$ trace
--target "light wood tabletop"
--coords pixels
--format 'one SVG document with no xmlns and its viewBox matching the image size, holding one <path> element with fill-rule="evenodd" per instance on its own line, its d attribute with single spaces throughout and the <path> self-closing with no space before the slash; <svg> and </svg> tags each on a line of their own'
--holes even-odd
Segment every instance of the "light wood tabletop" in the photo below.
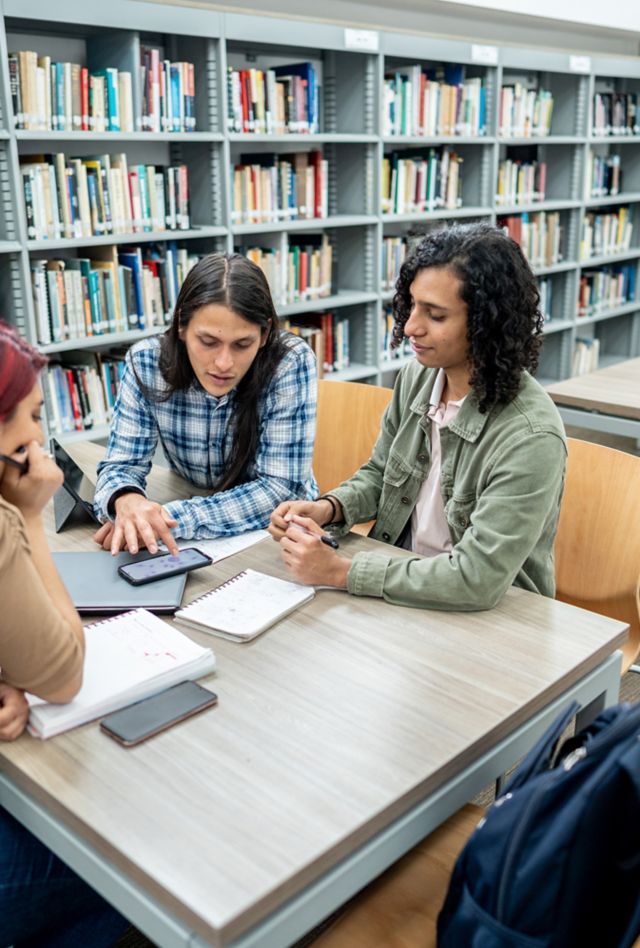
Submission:
<svg viewBox="0 0 640 948">
<path fill-rule="evenodd" d="M 513 587 L 496 609 L 482 613 L 441 613 L 404 608 L 338 591 L 319 590 L 314 600 L 250 643 L 238 644 L 191 631 L 192 638 L 215 649 L 219 672 L 203 682 L 219 694 L 218 707 L 177 726 L 134 749 L 124 749 L 102 734 L 94 722 L 43 743 L 27 735 L 0 750 L 0 802 L 12 809 L 12 787 L 62 829 L 56 837 L 37 814 L 29 824 L 27 809 L 13 810 L 64 855 L 68 834 L 80 841 L 77 857 L 68 859 L 160 944 L 284 946 L 304 927 L 299 918 L 281 929 L 267 927 L 270 918 L 419 805 L 434 798 L 491 751 L 599 668 L 625 639 L 626 625 Z M 276 543 L 270 539 L 188 577 L 185 602 L 249 566 L 277 576 L 286 576 Z M 167 470 L 153 469 L 149 496 L 162 501 L 185 495 L 185 484 Z M 51 536 L 55 549 L 93 549 L 89 525 Z M 327 901 L 305 911 L 309 927 L 354 890 L 345 884 Z M 474 782 L 447 796 L 434 823 L 445 818 L 484 777 L 478 773 Z M 340 543 L 347 554 L 380 545 L 353 534 Z M 90 468 L 101 448 L 84 444 L 68 450 Z M 186 934 L 179 937 L 168 922 L 160 929 L 150 916 L 164 911 Z M 380 858 L 379 868 L 413 843 L 408 837 Z M 425 815 L 419 831 L 424 836 L 434 824 Z M 134 908 L 126 889 L 142 892 Z M 103 875 L 92 875 L 97 857 Z M 112 879 L 125 880 L 122 892 Z"/>
<path fill-rule="evenodd" d="M 619 362 L 612 366 L 555 383 L 547 387 L 547 391 L 556 404 L 569 406 L 640 420 L 640 358 Z"/>
</svg>

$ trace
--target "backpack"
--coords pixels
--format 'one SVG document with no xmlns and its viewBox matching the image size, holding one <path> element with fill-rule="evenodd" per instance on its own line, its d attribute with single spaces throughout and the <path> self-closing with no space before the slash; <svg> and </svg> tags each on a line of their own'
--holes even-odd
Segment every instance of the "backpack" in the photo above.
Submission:
<svg viewBox="0 0 640 948">
<path fill-rule="evenodd" d="M 640 931 L 640 705 L 623 704 L 603 711 L 587 728 L 565 742 L 555 756 L 560 736 L 580 706 L 575 702 L 556 719 L 523 761 L 501 795 L 488 810 L 458 857 L 438 923 L 438 948 L 629 948 Z"/>
</svg>

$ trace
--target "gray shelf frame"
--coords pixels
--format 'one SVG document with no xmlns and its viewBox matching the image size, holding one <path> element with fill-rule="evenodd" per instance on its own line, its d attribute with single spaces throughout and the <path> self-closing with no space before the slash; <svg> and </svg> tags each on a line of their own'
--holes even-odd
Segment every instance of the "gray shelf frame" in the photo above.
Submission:
<svg viewBox="0 0 640 948">
<path fill-rule="evenodd" d="M 612 351 L 603 350 L 603 360 L 640 355 L 640 300 L 586 317 L 577 317 L 577 290 L 582 270 L 640 259 L 640 247 L 608 257 L 577 260 L 580 220 L 588 209 L 623 204 L 640 205 L 640 189 L 613 197 L 585 198 L 584 177 L 590 147 L 640 144 L 640 136 L 593 136 L 591 104 L 598 77 L 640 84 L 640 61 L 629 57 L 573 56 L 571 52 L 505 46 L 478 46 L 466 40 L 387 31 L 369 31 L 371 48 L 347 49 L 345 28 L 334 24 L 169 4 L 151 4 L 137 0 L 29 0 L 0 0 L 0 202 L 0 305 L 31 342 L 36 340 L 35 312 L 31 296 L 30 265 L 31 256 L 89 251 L 93 247 L 168 241 L 188 242 L 199 249 L 230 249 L 256 236 L 325 231 L 336 242 L 335 265 L 340 274 L 335 294 L 328 298 L 278 307 L 282 317 L 328 309 L 346 314 L 353 329 L 354 365 L 331 377 L 387 384 L 412 355 L 392 360 L 381 358 L 381 310 L 394 293 L 380 288 L 380 249 L 382 237 L 469 219 L 496 221 L 498 216 L 559 210 L 566 216 L 565 261 L 536 269 L 536 275 L 554 279 L 553 318 L 546 324 L 540 377 L 559 380 L 569 374 L 575 337 L 586 329 L 612 341 Z M 165 36 L 169 55 L 187 58 L 191 49 L 200 69 L 198 116 L 202 127 L 192 133 L 37 132 L 13 129 L 7 60 L 6 28 L 28 33 L 31 22 L 35 31 L 63 35 L 66 23 L 75 37 L 113 29 L 127 36 L 133 50 L 150 37 Z M 171 160 L 190 160 L 202 168 L 198 183 L 192 166 L 192 196 L 209 224 L 188 230 L 51 241 L 28 241 L 18 165 L 20 152 L 40 142 L 45 150 L 114 145 L 168 149 Z M 228 132 L 226 80 L 229 51 L 245 48 L 267 55 L 323 59 L 324 127 L 320 134 L 251 135 Z M 485 136 L 382 136 L 381 106 L 384 74 L 387 63 L 462 63 L 484 76 L 487 93 L 487 124 Z M 330 215 L 327 219 L 238 225 L 231 222 L 232 161 L 245 144 L 284 153 L 297 147 L 321 147 L 330 163 Z M 447 145 L 461 147 L 470 158 L 461 173 L 474 171 L 473 203 L 455 210 L 442 209 L 422 214 L 382 214 L 380 209 L 381 159 L 391 149 Z M 517 74 L 533 74 L 559 91 L 554 109 L 561 117 L 548 137 L 513 138 L 498 134 L 497 112 L 502 81 Z M 537 146 L 559 163 L 566 190 L 542 202 L 499 206 L 495 199 L 498 162 L 506 147 Z M 50 353 L 125 344 L 145 335 L 139 331 L 62 342 L 44 348 Z M 199 143 L 202 148 L 190 156 L 187 146 Z M 622 341 L 628 337 L 630 351 L 621 353 Z"/>
</svg>

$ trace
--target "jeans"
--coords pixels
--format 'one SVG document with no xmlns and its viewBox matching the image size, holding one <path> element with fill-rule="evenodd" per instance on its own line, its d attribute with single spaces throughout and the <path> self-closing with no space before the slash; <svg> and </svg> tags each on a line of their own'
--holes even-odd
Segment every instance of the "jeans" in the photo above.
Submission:
<svg viewBox="0 0 640 948">
<path fill-rule="evenodd" d="M 128 927 L 128 922 L 6 811 L 0 807 L 0 948 L 12 945 L 18 948 L 111 948 Z"/>
</svg>

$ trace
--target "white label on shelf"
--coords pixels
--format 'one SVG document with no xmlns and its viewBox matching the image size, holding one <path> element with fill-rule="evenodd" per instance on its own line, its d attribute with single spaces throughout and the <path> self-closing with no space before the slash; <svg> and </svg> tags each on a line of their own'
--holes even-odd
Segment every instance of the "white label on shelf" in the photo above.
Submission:
<svg viewBox="0 0 640 948">
<path fill-rule="evenodd" d="M 379 33 L 375 31 L 347 28 L 345 28 L 344 34 L 345 48 L 350 49 L 364 51 L 378 51 L 379 47 Z"/>
<path fill-rule="evenodd" d="M 471 49 L 471 57 L 473 62 L 481 63 L 487 65 L 498 65 L 498 49 L 496 46 L 476 44 L 472 44 Z"/>
<path fill-rule="evenodd" d="M 570 55 L 569 60 L 569 65 L 570 71 L 580 73 L 589 73 L 591 70 L 591 59 L 589 56 L 579 55 Z"/>
</svg>

